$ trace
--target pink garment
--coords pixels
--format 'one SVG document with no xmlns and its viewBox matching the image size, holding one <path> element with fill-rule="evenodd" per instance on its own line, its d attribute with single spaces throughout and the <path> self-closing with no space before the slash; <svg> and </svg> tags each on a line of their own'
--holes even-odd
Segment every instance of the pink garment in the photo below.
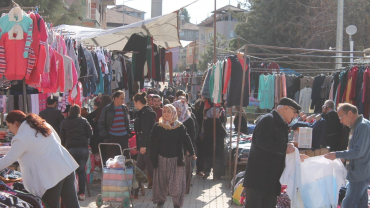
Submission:
<svg viewBox="0 0 370 208">
<path fill-rule="evenodd" d="M 47 105 L 47 99 L 48 95 L 45 93 L 40 93 L 39 96 L 39 111 L 45 110 Z"/>
<path fill-rule="evenodd" d="M 282 88 L 283 96 L 283 97 L 287 97 L 286 81 L 286 77 L 285 74 L 283 74 L 281 75 L 281 79 L 283 90 Z"/>
<path fill-rule="evenodd" d="M 63 56 L 59 53 L 55 51 L 55 54 L 57 62 L 57 80 L 56 84 L 53 88 L 53 92 L 57 92 L 58 88 L 60 92 L 64 92 L 65 77 L 64 72 L 64 60 Z"/>
<path fill-rule="evenodd" d="M 39 14 L 36 14 L 37 19 L 40 19 L 40 26 L 39 24 L 40 35 L 39 40 L 40 38 L 40 44 L 45 45 L 46 45 L 46 42 L 48 37 L 45 24 L 44 20 L 41 18 Z"/>
<path fill-rule="evenodd" d="M 49 46 L 50 62 L 50 72 L 48 73 L 44 73 L 42 77 L 42 82 L 44 82 L 44 76 L 45 74 L 46 83 L 45 88 L 42 84 L 43 91 L 46 93 L 52 93 L 53 91 L 53 90 L 57 84 L 58 75 L 57 68 L 57 58 L 55 54 L 55 50 L 50 47 L 52 46 Z"/>
<path fill-rule="evenodd" d="M 231 61 L 228 57 L 227 63 L 227 67 L 225 75 L 225 80 L 224 85 L 223 94 L 226 94 L 227 90 L 231 75 L 231 68 L 232 66 Z"/>
<path fill-rule="evenodd" d="M 72 67 L 73 81 L 73 85 L 72 90 L 74 87 L 74 85 L 75 87 L 78 81 L 78 76 L 76 68 L 74 64 L 74 62 L 72 62 Z"/>
<path fill-rule="evenodd" d="M 41 88 L 46 89 L 50 89 L 52 85 L 51 84 L 51 74 L 53 70 L 54 74 L 53 76 L 55 76 L 56 66 L 56 59 L 54 55 L 54 51 L 50 45 L 49 47 L 49 56 L 50 66 L 49 71 L 51 72 L 44 72 L 41 77 L 42 81 L 41 84 Z M 55 84 L 56 79 L 57 78 L 53 79 Z"/>
<path fill-rule="evenodd" d="M 60 101 L 59 104 L 58 109 L 62 111 L 60 112 L 65 112 L 67 104 L 68 106 L 69 104 L 68 100 L 69 94 L 69 90 L 66 90 L 63 95 L 61 103 Z"/>
<path fill-rule="evenodd" d="M 275 75 L 275 86 L 274 101 L 275 105 L 273 106 L 277 107 L 277 105 L 279 102 L 280 85 L 280 79 L 279 75 Z"/>
<path fill-rule="evenodd" d="M 56 36 L 57 44 L 57 50 L 60 54 L 67 55 L 67 51 L 65 41 L 63 37 L 59 35 Z"/>
</svg>

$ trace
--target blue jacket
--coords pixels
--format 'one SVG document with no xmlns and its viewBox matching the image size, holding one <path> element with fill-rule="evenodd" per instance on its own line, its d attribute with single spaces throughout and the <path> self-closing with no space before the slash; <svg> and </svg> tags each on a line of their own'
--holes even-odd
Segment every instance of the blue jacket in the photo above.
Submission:
<svg viewBox="0 0 370 208">
<path fill-rule="evenodd" d="M 352 138 L 349 143 L 349 150 L 336 152 L 336 157 L 345 159 L 349 160 L 349 169 L 347 175 L 347 180 L 351 182 L 360 182 L 365 180 L 370 177 L 370 121 L 364 118 L 361 114 L 355 122 L 353 128 L 353 134 Z"/>
</svg>

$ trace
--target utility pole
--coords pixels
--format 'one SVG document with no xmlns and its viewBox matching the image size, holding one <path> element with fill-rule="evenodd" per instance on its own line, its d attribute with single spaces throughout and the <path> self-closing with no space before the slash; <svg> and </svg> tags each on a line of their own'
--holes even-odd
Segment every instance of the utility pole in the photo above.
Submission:
<svg viewBox="0 0 370 208">
<path fill-rule="evenodd" d="M 230 45 L 231 33 L 231 11 L 230 4 L 230 0 L 229 1 L 229 7 L 228 22 L 228 28 L 229 26 L 228 31 L 228 42 Z"/>
<path fill-rule="evenodd" d="M 214 114 L 213 123 L 213 172 L 215 169 L 215 163 L 216 145 L 216 106 L 214 102 L 213 111 L 213 116 Z M 216 0 L 214 2 L 214 64 L 216 64 Z M 216 181 L 215 176 L 213 176 L 213 180 Z"/>
<path fill-rule="evenodd" d="M 338 0 L 338 4 L 337 23 L 337 28 L 336 47 L 336 51 L 343 51 L 343 22 L 344 4 L 344 0 Z M 342 58 L 336 58 L 336 69 L 342 68 Z M 342 53 L 336 53 L 336 56 L 342 56 Z"/>
<path fill-rule="evenodd" d="M 125 25 L 124 22 L 125 9 L 124 8 L 124 0 L 122 3 L 123 10 L 122 8 L 123 12 L 123 27 Z"/>
<path fill-rule="evenodd" d="M 195 64 L 196 48 L 196 44 L 197 40 L 196 38 L 194 43 L 193 58 L 193 65 L 191 73 L 190 84 L 190 90 L 189 97 L 190 95 L 189 100 L 190 101 L 192 101 L 192 89 L 193 79 L 194 79 L 193 75 L 195 68 Z"/>
</svg>

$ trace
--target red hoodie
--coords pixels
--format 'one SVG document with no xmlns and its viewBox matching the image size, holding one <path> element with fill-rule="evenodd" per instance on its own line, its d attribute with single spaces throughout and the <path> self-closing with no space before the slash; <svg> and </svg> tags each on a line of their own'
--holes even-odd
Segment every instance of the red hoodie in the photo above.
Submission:
<svg viewBox="0 0 370 208">
<path fill-rule="evenodd" d="M 9 40 L 9 32 L 3 34 L 0 40 L 0 79 L 4 75 L 9 80 L 22 80 L 25 76 L 27 79 L 30 75 L 32 70 L 35 63 L 35 55 L 31 46 L 29 52 L 29 58 L 23 58 L 24 47 L 27 37 L 27 33 L 23 32 L 23 39 L 20 39 L 22 36 L 12 37 Z"/>
</svg>

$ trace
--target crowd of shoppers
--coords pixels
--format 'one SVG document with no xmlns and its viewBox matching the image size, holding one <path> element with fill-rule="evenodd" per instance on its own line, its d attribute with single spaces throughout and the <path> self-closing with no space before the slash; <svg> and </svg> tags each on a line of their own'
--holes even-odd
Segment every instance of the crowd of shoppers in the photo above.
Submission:
<svg viewBox="0 0 370 208">
<path fill-rule="evenodd" d="M 11 111 L 6 118 L 9 129 L 14 135 L 10 152 L 0 161 L 0 169 L 7 167 L 15 161 L 19 161 L 22 171 L 33 175 L 24 174 L 23 179 L 26 189 L 32 193 L 43 198 L 51 207 L 59 207 L 59 196 L 66 207 L 79 207 L 78 200 L 85 200 L 86 175 L 85 168 L 89 155 L 89 145 L 94 153 L 98 153 L 98 144 L 105 142 L 120 144 L 122 149 L 129 148 L 128 141 L 132 134 L 130 127 L 130 112 L 124 102 L 125 96 L 124 91 L 116 91 L 112 97 L 104 95 L 95 100 L 94 111 L 82 118 L 80 106 L 70 106 L 67 118 L 56 108 L 57 98 L 47 98 L 48 108 L 40 112 L 40 116 L 32 114 L 26 115 L 20 111 Z M 225 119 L 225 110 L 220 106 L 200 97 L 193 106 L 188 103 L 188 95 L 180 89 L 173 95 L 173 102 L 169 103 L 158 94 L 137 93 L 132 99 L 136 112 L 133 119 L 136 138 L 137 160 L 137 167 L 146 173 L 149 181 L 147 188 L 153 189 L 153 202 L 159 207 L 163 207 L 168 195 L 172 196 L 174 207 L 183 207 L 185 194 L 190 193 L 192 172 L 196 165 L 196 175 L 208 178 L 213 168 L 213 177 L 217 179 L 225 175 L 224 161 L 224 141 L 226 134 L 223 124 Z M 285 155 L 295 151 L 294 145 L 288 142 L 288 131 L 296 125 L 308 125 L 315 129 L 326 126 L 324 130 L 316 130 L 317 134 L 324 135 L 325 140 L 317 146 L 329 145 L 332 152 L 324 156 L 332 160 L 340 158 L 350 163 L 347 178 L 349 182 L 347 193 L 342 205 L 343 208 L 365 206 L 367 202 L 367 187 L 369 183 L 370 166 L 367 162 L 370 157 L 370 143 L 368 139 L 370 131 L 370 122 L 358 113 L 357 107 L 347 103 L 341 104 L 335 112 L 334 101 L 327 100 L 322 108 L 324 113 L 311 117 L 300 111 L 301 107 L 292 99 L 282 97 L 276 109 L 258 119 L 253 133 L 251 147 L 246 170 L 244 183 L 246 200 L 245 207 L 275 207 L 277 198 L 281 191 L 280 177 L 285 167 Z M 342 124 L 350 128 L 350 136 L 348 150 L 341 149 Z M 112 146 L 102 150 L 102 162 L 120 154 L 120 150 Z M 216 163 L 213 167 L 213 122 L 216 118 Z M 241 131 L 247 131 L 246 116 L 242 115 Z M 79 179 L 79 190 L 76 194 L 74 185 L 75 172 Z M 139 188 L 132 191 L 134 198 L 138 198 Z M 301 160 L 307 159 L 307 155 L 301 155 Z M 298 117 L 296 124 L 289 125 Z"/>
</svg>

